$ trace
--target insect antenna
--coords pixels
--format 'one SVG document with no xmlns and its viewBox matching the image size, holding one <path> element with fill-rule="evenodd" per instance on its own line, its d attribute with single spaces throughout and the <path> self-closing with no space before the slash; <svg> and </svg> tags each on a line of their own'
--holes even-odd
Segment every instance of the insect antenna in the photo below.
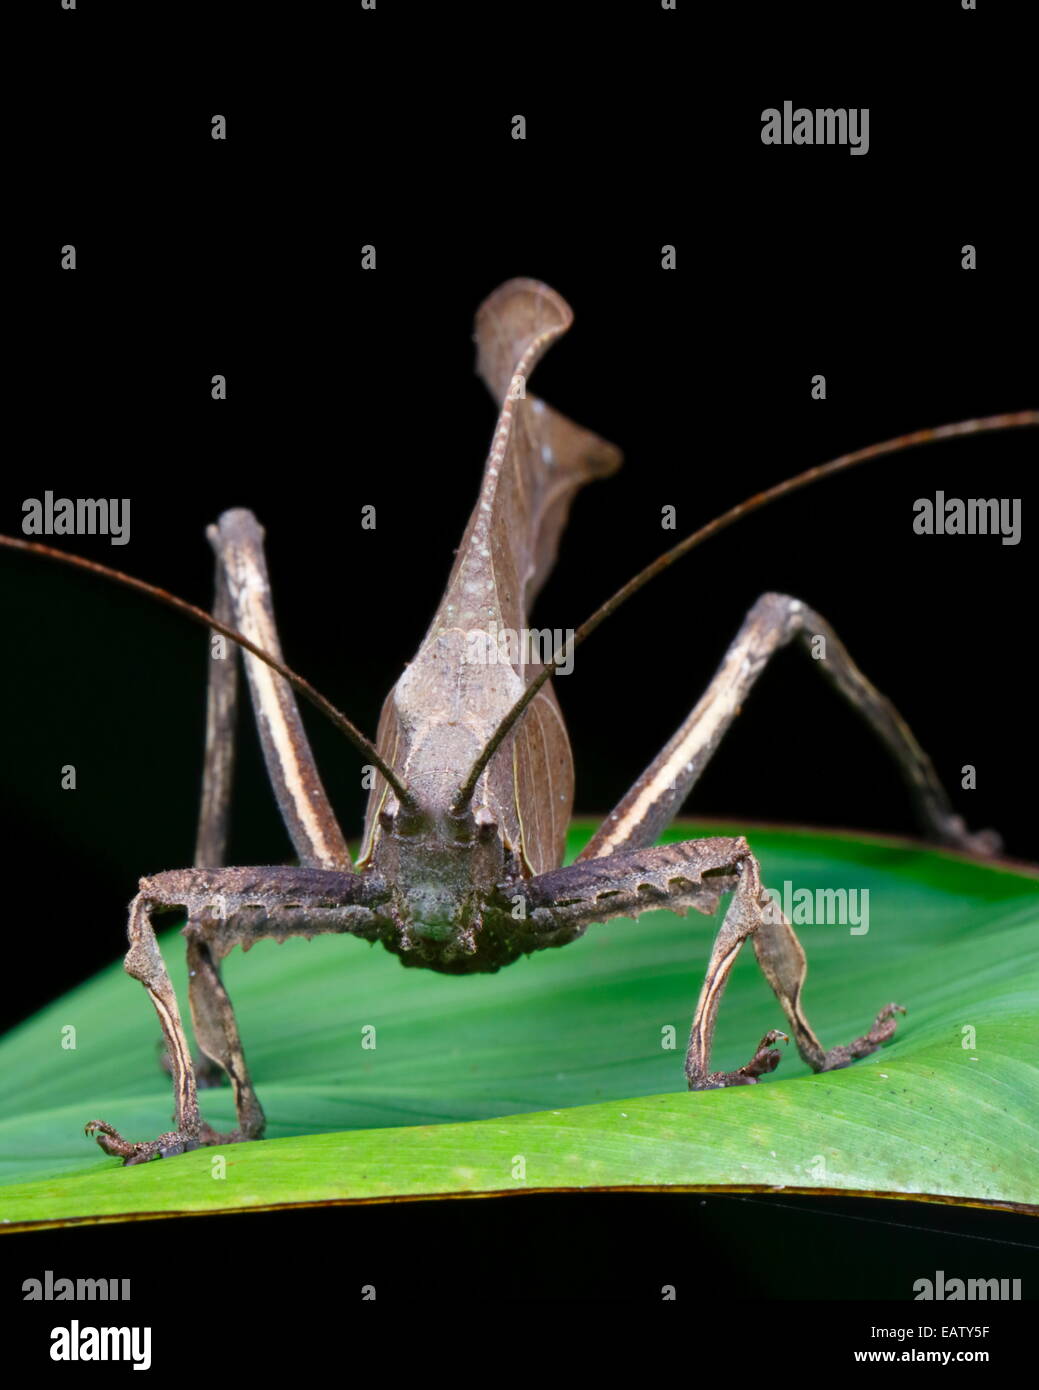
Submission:
<svg viewBox="0 0 1039 1390">
<path fill-rule="evenodd" d="M 753 512 L 800 489 L 860 463 L 920 445 L 967 435 L 1039 424 L 1039 410 L 1029 410 L 970 420 L 910 433 L 849 453 L 808 469 L 755 494 L 722 513 L 651 562 L 603 603 L 576 631 L 565 647 L 548 661 L 504 717 L 474 763 L 455 800 L 451 814 L 463 815 L 475 792 L 476 786 L 492 757 L 559 664 L 630 597 L 698 545 Z"/>
<path fill-rule="evenodd" d="M 382 774 L 405 809 L 417 809 L 414 799 L 394 772 L 383 760 L 372 742 L 363 735 L 349 719 L 303 677 L 255 644 L 242 633 L 222 623 L 211 614 L 161 588 L 89 559 L 35 542 L 0 534 L 0 546 L 29 553 L 77 568 L 118 583 L 151 597 L 194 621 L 219 633 L 262 661 L 284 679 L 337 727 L 351 742 L 362 756 Z"/>
</svg>

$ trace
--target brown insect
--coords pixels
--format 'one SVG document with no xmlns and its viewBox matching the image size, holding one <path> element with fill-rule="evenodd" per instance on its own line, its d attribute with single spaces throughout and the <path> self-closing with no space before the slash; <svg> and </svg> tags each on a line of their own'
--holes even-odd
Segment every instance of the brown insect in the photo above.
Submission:
<svg viewBox="0 0 1039 1390">
<path fill-rule="evenodd" d="M 652 847 L 691 791 L 767 662 L 782 646 L 826 637 L 823 673 L 867 720 L 897 763 L 913 795 L 924 831 L 937 842 L 986 854 L 999 848 L 991 831 L 972 836 L 954 812 L 930 761 L 892 705 L 861 673 L 825 619 L 794 598 L 769 592 L 752 607 L 710 684 L 688 717 L 569 867 L 561 867 L 575 784 L 569 743 L 550 677 L 577 645 L 630 595 L 701 541 L 777 497 L 869 458 L 957 435 L 1039 423 L 1039 412 L 1023 412 L 922 431 L 841 457 L 774 486 L 709 523 L 635 576 L 560 648 L 531 665 L 519 639 L 500 660 L 501 634 L 527 634 L 526 616 L 553 563 L 572 499 L 582 485 L 619 467 L 619 451 L 526 393 L 526 381 L 542 353 L 572 322 L 568 305 L 543 283 L 514 279 L 486 299 L 476 317 L 479 372 L 501 408 L 478 499 L 442 598 L 422 645 L 385 701 L 375 746 L 281 659 L 259 524 L 249 511 L 229 510 L 207 534 L 217 557 L 214 614 L 92 562 L 12 537 L 0 541 L 103 574 L 160 598 L 240 646 L 270 780 L 301 867 L 225 867 L 238 670 L 234 652 L 210 664 L 204 778 L 195 867 L 144 878 L 130 909 L 127 971 L 146 985 L 165 1036 L 176 1106 L 174 1130 L 149 1141 L 131 1142 L 102 1120 L 86 1125 L 103 1149 L 131 1164 L 207 1145 L 262 1137 L 265 1117 L 254 1090 L 219 962 L 236 945 L 322 932 L 348 933 L 382 943 L 406 964 L 455 973 L 495 971 L 524 954 L 573 942 L 592 924 L 657 909 L 713 914 L 724 894 L 731 893 L 692 1022 L 685 1067 L 691 1089 L 753 1083 L 779 1063 L 778 1029 L 764 1035 L 747 1064 L 732 1073 L 710 1071 L 711 1040 L 725 984 L 741 945 L 750 940 L 805 1061 L 817 1071 L 839 1068 L 872 1052 L 893 1034 L 900 1005 L 886 1004 L 862 1037 L 824 1049 L 802 1009 L 805 954 L 792 928 L 762 889 L 758 862 L 744 838 L 712 838 Z M 375 772 L 360 858 L 355 866 L 328 802 L 299 715 L 294 690 L 304 694 L 343 729 Z M 153 917 L 175 910 L 185 912 L 192 1020 L 201 1050 L 227 1073 L 234 1090 L 238 1129 L 218 1134 L 200 1116 L 193 1065 L 177 1001 L 154 935 Z"/>
</svg>

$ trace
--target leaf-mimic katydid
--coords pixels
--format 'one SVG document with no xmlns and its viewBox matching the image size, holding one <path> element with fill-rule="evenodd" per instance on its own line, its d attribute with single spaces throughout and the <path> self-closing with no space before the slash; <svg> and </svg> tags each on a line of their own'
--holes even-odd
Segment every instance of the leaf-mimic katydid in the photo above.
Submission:
<svg viewBox="0 0 1039 1390">
<path fill-rule="evenodd" d="M 804 953 L 791 926 L 762 887 L 758 862 L 745 839 L 722 837 L 653 846 L 682 806 L 771 656 L 788 643 L 827 639 L 822 672 L 869 723 L 903 774 L 929 838 L 981 854 L 999 847 L 991 832 L 972 836 L 954 812 L 930 761 L 893 706 L 861 673 L 824 618 L 793 597 L 768 592 L 750 610 L 714 677 L 688 717 L 569 867 L 561 867 L 575 780 L 569 744 L 550 676 L 624 599 L 693 547 L 757 507 L 858 462 L 934 440 L 1039 422 L 1039 412 L 1029 411 L 925 430 L 843 456 L 776 485 L 712 521 L 647 567 L 595 613 L 563 647 L 532 664 L 518 642 L 500 659 L 500 634 L 525 634 L 527 614 L 553 563 L 572 499 L 582 485 L 619 467 L 619 451 L 526 392 L 527 379 L 546 348 L 570 327 L 570 309 L 554 291 L 532 280 L 514 280 L 492 293 L 477 313 L 478 368 L 501 410 L 478 497 L 443 596 L 420 648 L 386 699 L 375 745 L 281 660 L 259 524 L 248 510 L 227 511 L 208 532 L 216 557 L 216 598 L 212 615 L 96 563 L 11 537 L 2 543 L 78 565 L 148 592 L 234 641 L 241 650 L 269 776 L 300 867 L 225 867 L 238 670 L 235 658 L 210 662 L 204 777 L 195 866 L 144 878 L 130 909 L 127 971 L 147 987 L 165 1037 L 176 1105 L 174 1129 L 148 1142 L 127 1140 L 103 1120 L 86 1125 L 105 1151 L 133 1164 L 207 1145 L 262 1137 L 265 1117 L 251 1080 L 220 962 L 234 946 L 299 934 L 350 933 L 382 944 L 408 965 L 455 973 L 495 971 L 530 952 L 571 943 L 595 923 L 661 909 L 710 914 L 731 894 L 694 1014 L 684 1069 L 693 1089 L 754 1083 L 778 1065 L 780 1030 L 767 1032 L 746 1064 L 732 1073 L 710 1070 L 711 1041 L 727 978 L 741 946 L 749 939 L 804 1060 L 817 1071 L 842 1067 L 876 1050 L 894 1033 L 899 1005 L 886 1003 L 862 1037 L 824 1049 L 803 1011 Z M 353 865 L 317 772 L 297 706 L 298 691 L 333 718 L 375 770 L 359 860 Z M 198 1044 L 231 1080 L 239 1127 L 218 1135 L 199 1114 L 194 1068 L 178 1004 L 155 938 L 153 917 L 176 909 L 186 913 L 190 1008 Z"/>
</svg>

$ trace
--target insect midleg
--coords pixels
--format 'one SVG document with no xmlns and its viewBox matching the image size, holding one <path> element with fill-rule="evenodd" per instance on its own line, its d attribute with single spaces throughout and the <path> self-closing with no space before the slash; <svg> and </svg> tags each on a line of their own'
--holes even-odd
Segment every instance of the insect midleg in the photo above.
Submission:
<svg viewBox="0 0 1039 1390">
<path fill-rule="evenodd" d="M 708 688 L 679 729 L 620 802 L 579 856 L 580 860 L 597 858 L 625 849 L 652 844 L 672 820 L 707 765 L 771 657 L 795 638 L 817 660 L 813 662 L 869 725 L 895 761 L 913 797 L 917 814 L 927 836 L 941 843 L 979 853 L 996 853 L 1001 845 L 991 830 L 972 835 L 954 810 L 931 761 L 891 702 L 863 675 L 827 621 L 801 601 L 782 594 L 766 593 L 751 608 Z"/>
<path fill-rule="evenodd" d="M 205 937 L 204 924 L 192 916 L 185 929 L 189 983 L 189 1003 L 195 1036 L 203 1052 L 223 1069 L 232 1084 L 239 1137 L 251 1140 L 261 1138 L 265 1127 L 265 1116 L 250 1077 L 232 1002 L 222 978 L 219 959 L 212 951 Z"/>
</svg>

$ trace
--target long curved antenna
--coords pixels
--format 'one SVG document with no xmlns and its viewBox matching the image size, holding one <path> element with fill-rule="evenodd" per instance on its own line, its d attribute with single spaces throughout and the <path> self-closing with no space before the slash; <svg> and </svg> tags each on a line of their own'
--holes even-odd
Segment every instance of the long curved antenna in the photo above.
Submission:
<svg viewBox="0 0 1039 1390">
<path fill-rule="evenodd" d="M 404 808 L 418 809 L 414 799 L 377 751 L 373 743 L 364 736 L 349 719 L 304 678 L 256 645 L 243 634 L 219 621 L 211 614 L 161 588 L 89 559 L 38 543 L 0 534 L 0 546 L 33 554 L 68 565 L 119 583 L 153 598 L 198 623 L 212 629 L 231 640 L 269 666 L 331 721 L 353 744 L 363 757 L 379 771 L 389 784 Z"/>
<path fill-rule="evenodd" d="M 808 485 L 865 461 L 923 444 L 944 440 L 959 436 L 1039 424 L 1039 411 L 1032 410 L 981 418 L 913 432 L 838 457 L 826 463 L 808 469 L 744 500 L 712 520 L 649 564 L 596 610 L 576 631 L 564 650 L 547 663 L 502 720 L 472 767 L 452 806 L 452 814 L 461 816 L 469 805 L 480 777 L 500 745 L 560 663 L 624 602 L 651 580 L 698 545 L 745 516 Z"/>
</svg>

